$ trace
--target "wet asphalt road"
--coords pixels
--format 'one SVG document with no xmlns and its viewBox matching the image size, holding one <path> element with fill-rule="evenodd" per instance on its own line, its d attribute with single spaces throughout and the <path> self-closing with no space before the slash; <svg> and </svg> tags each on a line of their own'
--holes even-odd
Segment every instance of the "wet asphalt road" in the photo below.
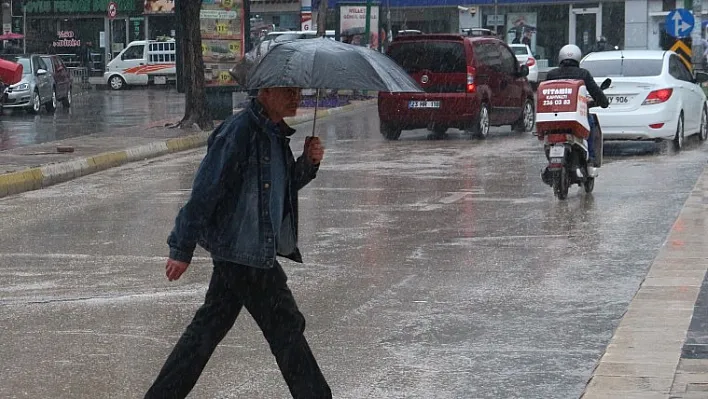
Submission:
<svg viewBox="0 0 708 399">
<path fill-rule="evenodd" d="M 93 90 L 74 95 L 72 106 L 68 109 L 60 105 L 54 113 L 47 112 L 44 106 L 38 115 L 32 115 L 23 110 L 6 108 L 0 116 L 0 151 L 24 146 L 91 134 L 106 134 L 116 130 L 139 127 L 152 122 L 170 119 L 178 120 L 184 114 L 184 96 L 173 89 L 136 89 L 121 91 Z"/>
<path fill-rule="evenodd" d="M 337 398 L 569 398 L 578 397 L 708 158 L 694 139 L 680 155 L 653 146 L 608 145 L 614 156 L 603 168 L 593 196 L 572 189 L 568 201 L 558 202 L 538 177 L 545 158 L 535 137 L 501 131 L 485 141 L 467 140 L 454 131 L 444 140 L 428 140 L 426 131 L 406 132 L 399 142 L 385 142 L 378 132 L 375 107 L 317 123 L 328 150 L 318 178 L 301 193 L 301 246 L 306 264 L 283 261 L 293 291 L 308 322 L 306 335 Z M 0 359 L 0 398 L 138 398 L 148 388 L 172 347 L 202 301 L 211 269 L 206 253 L 200 252 L 185 277 L 169 284 L 164 277 L 165 241 L 203 152 L 199 150 L 118 168 L 42 190 L 0 200 Z M 288 398 L 287 390 L 262 335 L 251 318 L 244 312 L 205 369 L 191 398 Z M 299 150 L 310 125 L 301 125 L 292 145 Z"/>
</svg>

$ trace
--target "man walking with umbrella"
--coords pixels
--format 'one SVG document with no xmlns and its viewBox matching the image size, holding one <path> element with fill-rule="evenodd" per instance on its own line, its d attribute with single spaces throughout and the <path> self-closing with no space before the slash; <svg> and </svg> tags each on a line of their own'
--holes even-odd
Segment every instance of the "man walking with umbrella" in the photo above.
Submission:
<svg viewBox="0 0 708 399">
<path fill-rule="evenodd" d="M 205 301 L 169 356 L 146 398 L 184 398 L 193 387 L 215 348 L 233 325 L 242 307 L 247 309 L 262 330 L 293 397 L 297 399 L 330 399 L 332 395 L 304 336 L 305 322 L 287 285 L 287 278 L 275 255 L 303 262 L 297 246 L 298 191 L 315 178 L 325 150 L 316 136 L 317 106 L 313 120 L 313 136 L 306 138 L 303 155 L 295 161 L 289 146 L 289 136 L 295 132 L 284 123 L 283 118 L 295 115 L 300 101 L 300 89 L 305 88 L 321 89 L 352 89 L 394 92 L 423 92 L 416 82 L 390 58 L 376 51 L 323 38 L 282 42 L 272 48 L 252 70 L 247 87 L 260 90 L 246 110 L 228 119 L 209 137 L 207 153 L 197 172 L 190 199 L 180 211 L 169 239 L 170 254 L 166 269 L 168 280 L 176 280 L 186 271 L 197 243 L 209 251 L 214 261 L 214 270 Z"/>
<path fill-rule="evenodd" d="M 145 398 L 185 398 L 192 389 L 216 347 L 234 324 L 242 308 L 246 308 L 263 332 L 293 397 L 297 399 L 331 399 L 332 394 L 304 336 L 305 321 L 287 284 L 287 276 L 275 256 L 283 256 L 298 262 L 303 262 L 297 246 L 298 191 L 315 178 L 325 151 L 317 137 L 307 137 L 302 157 L 295 160 L 289 146 L 289 137 L 295 132 L 283 121 L 284 117 L 295 116 L 300 100 L 300 89 L 290 87 L 262 88 L 246 110 L 228 119 L 214 131 L 208 141 L 208 150 L 196 174 L 190 199 L 179 212 L 174 228 L 168 239 L 170 253 L 166 268 L 167 278 L 171 281 L 178 280 L 188 267 L 197 243 L 209 251 L 213 259 L 214 268 L 205 300 L 168 358 Z"/>
</svg>

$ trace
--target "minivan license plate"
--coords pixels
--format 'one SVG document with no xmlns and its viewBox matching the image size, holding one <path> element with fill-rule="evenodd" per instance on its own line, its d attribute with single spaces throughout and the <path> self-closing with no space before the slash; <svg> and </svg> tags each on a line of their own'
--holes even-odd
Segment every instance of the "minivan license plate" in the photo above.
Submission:
<svg viewBox="0 0 708 399">
<path fill-rule="evenodd" d="M 549 157 L 554 158 L 560 158 L 564 157 L 565 151 L 565 147 L 563 146 L 556 146 L 558 145 L 551 147 Z"/>
<path fill-rule="evenodd" d="M 155 76 L 154 81 L 154 83 L 159 85 L 163 85 L 167 83 L 167 77 L 165 76 Z"/>
<path fill-rule="evenodd" d="M 410 109 L 431 108 L 440 108 L 440 101 L 410 101 L 409 103 L 409 107 Z"/>
</svg>

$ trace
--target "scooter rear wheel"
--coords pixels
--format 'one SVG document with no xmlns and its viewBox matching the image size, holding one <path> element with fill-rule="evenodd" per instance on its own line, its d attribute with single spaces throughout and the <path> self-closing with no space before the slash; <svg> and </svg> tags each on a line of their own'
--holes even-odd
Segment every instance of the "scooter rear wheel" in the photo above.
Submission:
<svg viewBox="0 0 708 399">
<path fill-rule="evenodd" d="M 562 167 L 555 179 L 553 186 L 555 196 L 560 200 L 566 199 L 568 195 L 569 185 L 569 181 L 567 173 L 567 167 Z"/>
</svg>

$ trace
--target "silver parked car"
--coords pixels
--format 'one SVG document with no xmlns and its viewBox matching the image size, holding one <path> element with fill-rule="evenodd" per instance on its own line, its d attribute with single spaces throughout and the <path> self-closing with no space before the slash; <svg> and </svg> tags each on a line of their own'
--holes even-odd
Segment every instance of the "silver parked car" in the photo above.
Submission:
<svg viewBox="0 0 708 399">
<path fill-rule="evenodd" d="M 23 75 L 21 81 L 8 87 L 5 94 L 4 104 L 3 108 L 21 108 L 25 109 L 29 112 L 35 114 L 39 112 L 42 105 L 45 105 L 47 111 L 52 112 L 56 109 L 57 105 L 56 93 L 54 91 L 54 80 L 45 63 L 39 55 L 3 55 L 2 58 L 23 65 Z"/>
</svg>

